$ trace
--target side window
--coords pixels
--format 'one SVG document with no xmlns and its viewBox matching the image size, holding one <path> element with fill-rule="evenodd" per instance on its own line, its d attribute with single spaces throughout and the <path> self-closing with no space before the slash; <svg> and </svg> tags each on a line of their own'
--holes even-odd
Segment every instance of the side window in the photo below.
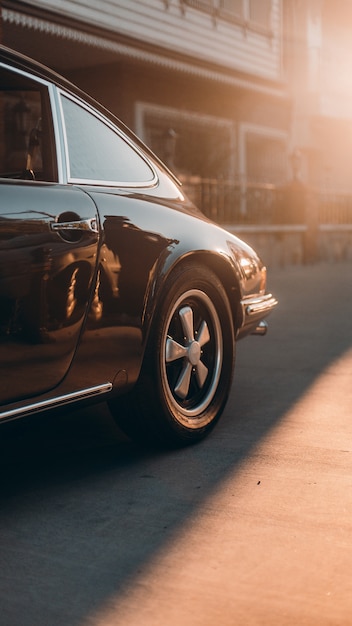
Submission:
<svg viewBox="0 0 352 626">
<path fill-rule="evenodd" d="M 46 87 L 27 77 L 0 66 L 0 177 L 6 178 L 55 181 L 56 167 L 55 154 L 48 93 Z"/>
<path fill-rule="evenodd" d="M 86 109 L 62 94 L 61 99 L 65 126 L 68 157 L 68 178 L 72 181 L 76 180 L 94 183 L 130 184 L 134 185 L 151 184 L 155 178 L 154 173 L 147 163 L 130 144 L 126 141 L 109 126 Z"/>
</svg>

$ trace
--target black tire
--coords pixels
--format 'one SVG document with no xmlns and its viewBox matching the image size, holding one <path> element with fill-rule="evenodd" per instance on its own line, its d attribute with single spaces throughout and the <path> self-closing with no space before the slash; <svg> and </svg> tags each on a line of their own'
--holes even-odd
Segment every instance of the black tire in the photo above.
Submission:
<svg viewBox="0 0 352 626">
<path fill-rule="evenodd" d="M 119 427 L 128 435 L 139 442 L 178 446 L 198 442 L 210 432 L 218 420 L 225 406 L 231 385 L 234 366 L 234 331 L 227 297 L 223 287 L 216 275 L 203 267 L 187 265 L 178 269 L 171 277 L 160 299 L 160 305 L 155 317 L 140 377 L 136 386 L 130 394 L 111 403 L 110 407 Z"/>
</svg>

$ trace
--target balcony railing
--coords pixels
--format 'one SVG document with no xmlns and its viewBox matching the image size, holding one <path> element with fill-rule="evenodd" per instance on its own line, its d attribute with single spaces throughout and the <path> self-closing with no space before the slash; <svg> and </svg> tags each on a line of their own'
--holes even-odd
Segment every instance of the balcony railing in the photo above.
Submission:
<svg viewBox="0 0 352 626">
<path fill-rule="evenodd" d="M 344 194 L 330 194 L 326 193 L 324 194 L 320 194 L 319 201 L 319 224 L 352 224 L 352 195 Z"/>
<path fill-rule="evenodd" d="M 323 193 L 317 190 L 309 190 L 299 183 L 294 182 L 281 186 L 269 184 L 252 184 L 242 185 L 233 181 L 218 179 L 202 179 L 198 177 L 189 177 L 182 180 L 185 191 L 198 207 L 210 218 L 220 224 L 253 225 L 285 225 L 328 224 L 335 225 L 352 224 L 352 194 Z"/>
</svg>

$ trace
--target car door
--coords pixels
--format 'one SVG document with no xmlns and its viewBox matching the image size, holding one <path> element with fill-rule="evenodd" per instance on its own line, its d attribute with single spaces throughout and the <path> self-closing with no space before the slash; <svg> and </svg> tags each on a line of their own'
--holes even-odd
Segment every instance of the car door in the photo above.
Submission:
<svg viewBox="0 0 352 626">
<path fill-rule="evenodd" d="M 50 106 L 49 89 L 43 81 L 38 81 L 21 72 L 15 72 L 0 66 L 0 403 L 4 403 L 39 395 L 55 387 L 64 377 L 70 366 L 86 314 L 95 275 L 99 235 L 97 214 L 95 204 L 87 194 L 75 187 L 57 184 L 56 152 Z"/>
</svg>

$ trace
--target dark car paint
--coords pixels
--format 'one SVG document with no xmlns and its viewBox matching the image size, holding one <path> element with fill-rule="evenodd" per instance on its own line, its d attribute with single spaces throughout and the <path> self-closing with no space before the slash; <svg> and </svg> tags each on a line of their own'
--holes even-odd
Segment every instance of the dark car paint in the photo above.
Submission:
<svg viewBox="0 0 352 626">
<path fill-rule="evenodd" d="M 118 282 L 119 297 L 114 299 L 109 292 L 107 285 L 102 289 L 103 311 L 102 319 L 94 324 L 96 333 L 98 328 L 120 328 L 129 329 L 131 345 L 131 353 L 138 355 L 133 367 L 127 368 L 116 350 L 112 367 L 125 369 L 129 384 L 134 383 L 138 375 L 145 346 L 159 297 L 176 265 L 192 255 L 194 260 L 197 253 L 203 262 L 206 257 L 210 268 L 214 263 L 211 252 L 218 254 L 221 246 L 223 250 L 222 273 L 226 276 L 227 264 L 231 263 L 222 232 L 217 241 L 214 231 L 210 237 L 206 221 L 202 222 L 190 215 L 185 215 L 158 203 L 153 202 L 151 198 L 121 196 L 114 191 L 97 192 L 90 188 L 89 192 L 99 207 L 102 226 L 104 230 L 104 242 L 107 248 L 119 258 L 121 268 L 119 273 Z M 110 381 L 116 371 L 109 372 L 103 352 L 99 362 L 99 355 L 95 356 L 99 371 L 106 370 Z M 103 278 L 108 273 L 103 263 L 104 249 L 100 261 Z M 239 301 L 239 284 L 234 282 L 229 289 L 237 289 L 237 297 Z M 137 336 L 139 343 L 135 343 Z"/>
<path fill-rule="evenodd" d="M 88 218 L 96 216 L 96 208 L 89 196 L 78 189 L 62 185 L 0 180 L 1 203 L 0 208 L 0 288 L 1 296 L 0 327 L 1 361 L 0 365 L 1 385 L 1 402 L 7 402 L 19 396 L 25 397 L 44 392 L 58 384 L 66 374 L 71 363 L 86 312 L 89 293 L 97 258 L 98 236 L 93 234 L 86 235 L 73 246 L 58 234 L 51 231 L 50 226 L 63 211 L 63 207 L 71 207 L 79 216 Z M 71 315 L 67 316 L 65 306 L 69 284 L 73 273 L 77 268 L 80 279 L 80 299 Z M 27 348 L 27 358 L 23 358 L 22 348 Z M 56 345 L 55 355 L 53 349 Z"/>
<path fill-rule="evenodd" d="M 172 279 L 172 273 L 177 265 L 191 258 L 212 269 L 223 282 L 233 313 L 235 329 L 239 337 L 250 332 L 257 319 L 244 323 L 240 299 L 262 292 L 262 262 L 251 248 L 204 217 L 184 195 L 178 183 L 151 153 L 123 125 L 119 124 L 152 164 L 159 183 L 142 189 L 5 180 L 0 178 L 0 280 L 1 298 L 0 327 L 1 331 L 0 400 L 5 406 L 4 417 L 12 417 L 26 411 L 39 410 L 36 403 L 72 394 L 80 400 L 80 390 L 93 389 L 83 396 L 95 396 L 95 388 L 106 384 L 106 390 L 127 391 L 137 380 L 151 326 L 158 313 L 158 301 Z M 67 213 L 81 219 L 97 218 L 99 233 L 85 233 L 76 240 L 50 228 Z M 81 92 L 45 69 L 1 48 L 2 58 L 30 73 L 52 82 L 82 98 Z M 240 259 L 250 259 L 245 274 Z M 116 123 L 115 119 L 100 107 L 104 114 Z M 68 300 L 72 300 L 68 314 Z"/>
</svg>

